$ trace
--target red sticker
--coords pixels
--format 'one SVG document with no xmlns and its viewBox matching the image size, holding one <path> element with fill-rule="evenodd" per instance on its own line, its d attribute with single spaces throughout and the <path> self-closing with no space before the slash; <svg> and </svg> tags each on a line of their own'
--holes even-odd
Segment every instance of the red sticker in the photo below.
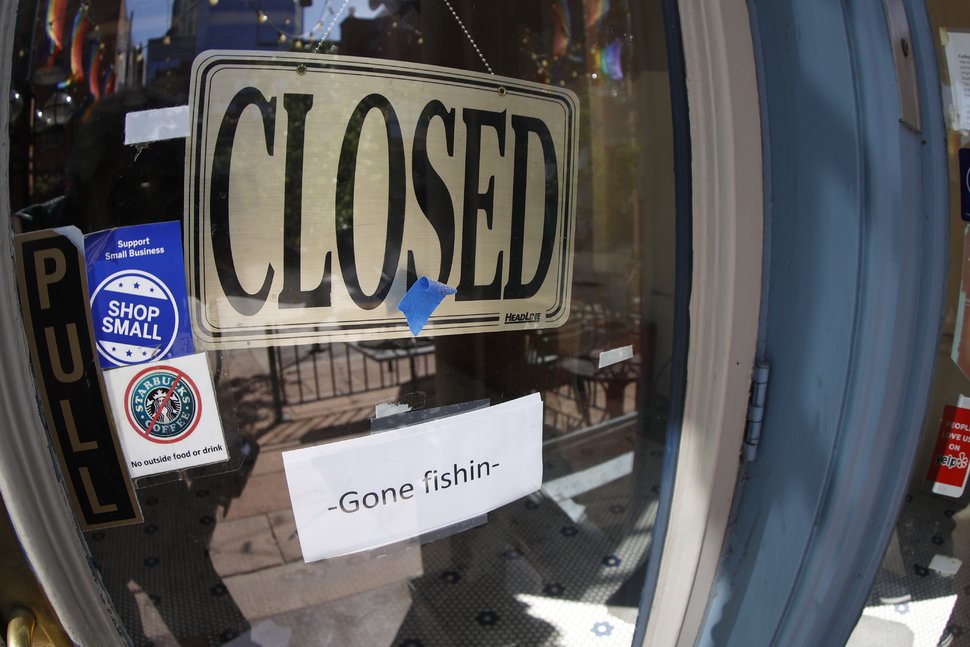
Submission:
<svg viewBox="0 0 970 647">
<path fill-rule="evenodd" d="M 970 409 L 947 405 L 945 408 L 935 448 L 933 454 L 931 467 L 927 478 L 934 483 L 933 492 L 953 497 L 961 497 L 966 484 L 970 459 Z"/>
</svg>

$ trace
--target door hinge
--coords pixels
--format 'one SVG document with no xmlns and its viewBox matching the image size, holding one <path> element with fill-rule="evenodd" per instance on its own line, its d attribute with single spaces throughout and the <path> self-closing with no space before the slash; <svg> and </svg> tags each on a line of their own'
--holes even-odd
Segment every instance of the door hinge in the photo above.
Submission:
<svg viewBox="0 0 970 647">
<path fill-rule="evenodd" d="M 743 457 L 745 462 L 753 462 L 757 455 L 758 446 L 760 442 L 768 382 L 770 373 L 770 365 L 764 362 L 757 362 L 752 372 L 752 379 L 743 448 Z"/>
</svg>

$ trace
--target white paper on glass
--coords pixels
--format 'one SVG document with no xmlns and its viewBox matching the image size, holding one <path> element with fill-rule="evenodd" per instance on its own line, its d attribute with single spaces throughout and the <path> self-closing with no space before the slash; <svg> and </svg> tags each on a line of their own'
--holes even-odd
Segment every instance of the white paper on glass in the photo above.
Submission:
<svg viewBox="0 0 970 647">
<path fill-rule="evenodd" d="M 956 118 L 953 126 L 954 130 L 970 131 L 970 33 L 954 32 L 948 32 L 945 47 L 946 60 L 950 81 L 951 95 Z"/>
<path fill-rule="evenodd" d="M 149 143 L 162 140 L 184 138 L 189 135 L 189 105 L 167 108 L 154 109 L 128 113 L 126 117 L 125 134 L 125 145 L 131 145 Z"/>
<path fill-rule="evenodd" d="M 492 510 L 538 490 L 542 480 L 542 402 L 538 393 L 491 407 L 372 435 L 282 453 L 284 466 L 304 561 L 310 562 L 384 546 L 444 528 Z"/>
<path fill-rule="evenodd" d="M 113 415 L 130 474 L 134 478 L 195 467 L 228 460 L 228 452 L 205 353 L 196 354 L 108 370 L 103 373 Z"/>
</svg>

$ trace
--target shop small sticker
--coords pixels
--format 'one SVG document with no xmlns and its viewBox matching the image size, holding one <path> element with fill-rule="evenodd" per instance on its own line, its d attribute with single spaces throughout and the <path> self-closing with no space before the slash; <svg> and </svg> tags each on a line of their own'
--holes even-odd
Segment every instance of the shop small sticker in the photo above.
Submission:
<svg viewBox="0 0 970 647">
<path fill-rule="evenodd" d="M 85 235 L 85 253 L 95 338 L 101 367 L 105 369 L 134 365 L 191 354 L 195 351 L 190 330 L 180 223 L 173 221 L 111 229 Z"/>
<path fill-rule="evenodd" d="M 175 342 L 179 326 L 178 305 L 172 293 L 159 278 L 147 272 L 135 270 L 127 270 L 110 275 L 98 286 L 92 296 L 92 310 L 99 314 L 96 329 L 98 351 L 101 357 L 116 365 L 136 364 L 167 356 Z"/>
</svg>

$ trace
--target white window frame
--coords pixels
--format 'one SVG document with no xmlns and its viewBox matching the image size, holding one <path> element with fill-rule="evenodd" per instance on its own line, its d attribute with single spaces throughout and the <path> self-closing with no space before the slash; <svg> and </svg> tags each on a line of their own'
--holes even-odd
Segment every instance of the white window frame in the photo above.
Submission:
<svg viewBox="0 0 970 647">
<path fill-rule="evenodd" d="M 744 0 L 679 0 L 690 122 L 692 169 L 692 283 L 687 379 L 683 421 L 670 514 L 657 582 L 643 646 L 694 646 L 705 613 L 727 527 L 738 474 L 750 382 L 756 348 L 762 280 L 763 206 L 762 146 L 757 78 L 748 9 Z"/>
</svg>

